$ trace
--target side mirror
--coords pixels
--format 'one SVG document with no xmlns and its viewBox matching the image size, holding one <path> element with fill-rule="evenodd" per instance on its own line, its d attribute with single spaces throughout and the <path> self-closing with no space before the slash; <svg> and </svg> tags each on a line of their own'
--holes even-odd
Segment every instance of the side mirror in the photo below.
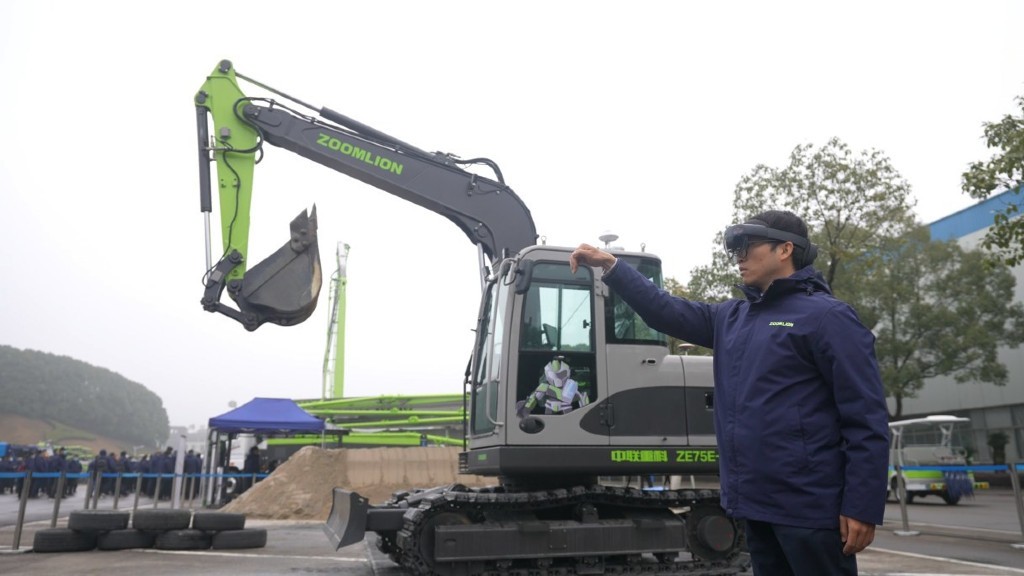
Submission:
<svg viewBox="0 0 1024 576">
<path fill-rule="evenodd" d="M 516 272 L 515 289 L 515 294 L 522 294 L 527 292 L 532 281 L 532 277 L 535 261 L 531 260 L 526 260 L 520 262 Z"/>
</svg>

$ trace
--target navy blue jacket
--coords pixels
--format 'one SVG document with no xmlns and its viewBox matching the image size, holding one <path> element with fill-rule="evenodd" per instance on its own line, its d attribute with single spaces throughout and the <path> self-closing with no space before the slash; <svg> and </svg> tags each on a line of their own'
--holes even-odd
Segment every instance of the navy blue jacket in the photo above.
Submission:
<svg viewBox="0 0 1024 576">
<path fill-rule="evenodd" d="M 720 451 L 720 472 L 723 508 L 733 517 L 801 527 L 827 529 L 838 527 L 839 515 L 878 525 L 882 524 L 885 504 L 888 458 L 888 414 L 871 332 L 864 327 L 850 306 L 833 297 L 823 278 L 810 265 L 787 278 L 775 280 L 762 295 L 755 288 L 742 287 L 748 299 L 712 304 L 688 301 L 660 290 L 634 269 L 620 261 L 602 278 L 655 330 L 714 350 L 714 423 Z"/>
</svg>

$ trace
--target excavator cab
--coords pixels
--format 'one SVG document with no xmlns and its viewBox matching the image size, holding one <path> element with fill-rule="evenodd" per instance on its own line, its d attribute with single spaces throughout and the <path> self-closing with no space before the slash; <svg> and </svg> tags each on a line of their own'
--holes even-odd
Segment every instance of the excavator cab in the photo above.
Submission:
<svg viewBox="0 0 1024 576">
<path fill-rule="evenodd" d="M 534 246 L 525 248 L 491 277 L 480 309 L 469 391 L 471 406 L 467 450 L 461 462 L 463 472 L 511 479 L 528 477 L 533 482 L 564 482 L 566 476 L 580 473 L 580 481 L 594 481 L 598 476 L 646 473 L 681 474 L 717 472 L 711 397 L 713 393 L 710 358 L 686 358 L 670 353 L 667 337 L 652 329 L 587 266 L 571 273 L 568 247 Z M 648 253 L 616 251 L 621 263 L 635 268 L 657 285 L 662 283 L 660 259 Z M 634 461 L 621 458 L 623 451 L 649 451 Z M 692 457 L 706 460 L 695 464 L 681 446 L 693 447 Z"/>
</svg>

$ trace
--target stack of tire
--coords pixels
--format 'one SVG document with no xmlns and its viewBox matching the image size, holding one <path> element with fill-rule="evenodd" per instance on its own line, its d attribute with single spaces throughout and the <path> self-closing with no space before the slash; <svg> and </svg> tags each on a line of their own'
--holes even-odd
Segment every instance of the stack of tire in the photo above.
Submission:
<svg viewBox="0 0 1024 576">
<path fill-rule="evenodd" d="M 168 509 L 146 509 L 133 512 L 113 510 L 80 510 L 71 512 L 66 528 L 43 529 L 35 533 L 33 547 L 34 552 L 59 552 L 153 548 L 164 550 L 244 549 L 265 547 L 267 539 L 266 529 L 245 528 L 245 514 L 210 511 L 196 511 Z"/>
</svg>

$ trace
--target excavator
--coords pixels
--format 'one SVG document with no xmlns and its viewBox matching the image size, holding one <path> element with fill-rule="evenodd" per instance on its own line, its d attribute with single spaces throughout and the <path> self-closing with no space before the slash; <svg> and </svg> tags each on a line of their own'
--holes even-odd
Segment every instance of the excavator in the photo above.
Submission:
<svg viewBox="0 0 1024 576">
<path fill-rule="evenodd" d="M 672 354 L 666 336 L 651 329 L 600 278 L 600 270 L 584 267 L 571 274 L 568 261 L 572 248 L 540 245 L 532 215 L 492 160 L 425 151 L 328 108 L 316 107 L 240 73 L 226 60 L 218 63 L 196 95 L 201 210 L 206 218 L 207 262 L 202 307 L 237 321 L 250 332 L 267 323 L 289 326 L 305 321 L 314 311 L 322 280 L 315 206 L 291 220 L 289 240 L 267 258 L 251 266 L 247 246 L 254 166 L 271 147 L 282 148 L 444 216 L 460 228 L 477 248 L 483 291 L 475 326 L 475 343 L 462 381 L 468 404 L 465 447 L 459 458 L 459 472 L 496 478 L 489 488 L 456 484 L 398 491 L 386 502 L 373 504 L 359 494 L 337 486 L 324 530 L 336 549 L 359 542 L 374 531 L 378 549 L 416 575 L 736 574 L 749 566 L 741 529 L 721 508 L 718 489 L 644 489 L 607 480 L 638 475 L 712 475 L 718 473 L 718 452 L 712 422 L 714 395 L 710 358 Z M 661 285 L 661 260 L 644 251 L 616 250 L 617 258 Z M 211 251 L 210 215 L 213 209 L 212 164 L 216 167 L 223 252 L 214 262 Z M 240 80 L 266 91 L 269 96 L 251 97 L 241 92 Z"/>
</svg>

